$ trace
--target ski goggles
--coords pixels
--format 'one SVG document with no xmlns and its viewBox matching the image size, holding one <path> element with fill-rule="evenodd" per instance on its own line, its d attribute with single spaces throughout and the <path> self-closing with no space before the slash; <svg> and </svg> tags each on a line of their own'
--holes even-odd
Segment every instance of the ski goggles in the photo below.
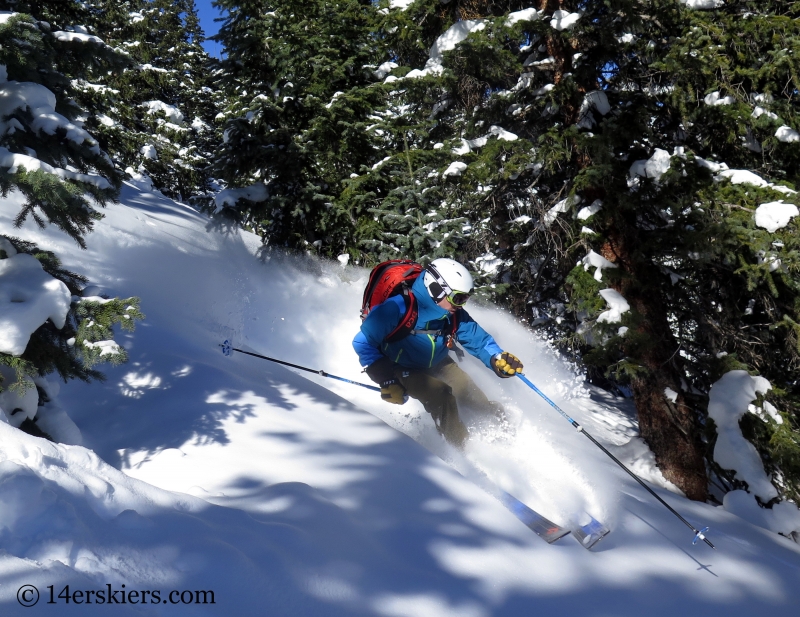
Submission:
<svg viewBox="0 0 800 617">
<path fill-rule="evenodd" d="M 458 292 L 450 292 L 446 297 L 450 304 L 457 307 L 461 307 L 466 304 L 470 297 L 470 293 Z"/>
</svg>

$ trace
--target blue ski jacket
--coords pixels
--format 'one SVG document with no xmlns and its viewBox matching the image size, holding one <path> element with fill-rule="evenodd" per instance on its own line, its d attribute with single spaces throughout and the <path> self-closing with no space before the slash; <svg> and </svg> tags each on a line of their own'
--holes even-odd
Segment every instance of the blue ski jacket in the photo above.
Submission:
<svg viewBox="0 0 800 617">
<path fill-rule="evenodd" d="M 423 276 L 419 276 L 412 286 L 412 292 L 417 299 L 418 319 L 414 328 L 418 330 L 442 330 L 439 335 L 416 333 L 391 343 L 385 341 L 386 336 L 396 327 L 405 313 L 405 304 L 402 295 L 392 297 L 372 309 L 362 324 L 360 331 L 353 340 L 353 345 L 362 366 L 368 366 L 385 356 L 401 366 L 412 368 L 432 368 L 447 358 L 446 334 L 449 330 L 450 313 L 436 304 L 424 285 Z M 482 361 L 487 367 L 491 368 L 491 358 L 502 351 L 493 338 L 462 308 L 457 310 L 457 324 L 456 339 L 468 352 Z"/>
</svg>

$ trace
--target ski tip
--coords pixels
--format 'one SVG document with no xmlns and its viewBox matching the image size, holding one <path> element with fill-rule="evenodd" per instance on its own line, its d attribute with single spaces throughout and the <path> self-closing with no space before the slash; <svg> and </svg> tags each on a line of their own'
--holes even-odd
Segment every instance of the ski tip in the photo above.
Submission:
<svg viewBox="0 0 800 617">
<path fill-rule="evenodd" d="M 558 526 L 554 526 L 554 527 L 541 534 L 537 534 L 545 540 L 548 544 L 552 544 L 571 533 L 570 529 L 565 529 Z"/>
<path fill-rule="evenodd" d="M 221 350 L 224 356 L 231 356 L 232 352 L 232 346 L 229 340 L 226 339 L 223 343 L 220 344 Z"/>
</svg>

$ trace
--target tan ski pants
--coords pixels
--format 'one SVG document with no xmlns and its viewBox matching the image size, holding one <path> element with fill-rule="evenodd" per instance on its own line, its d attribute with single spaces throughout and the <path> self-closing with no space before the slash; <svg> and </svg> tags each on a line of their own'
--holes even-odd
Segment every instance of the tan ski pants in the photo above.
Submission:
<svg viewBox="0 0 800 617">
<path fill-rule="evenodd" d="M 446 440 L 457 448 L 462 449 L 468 436 L 468 431 L 459 416 L 458 406 L 467 407 L 481 415 L 500 420 L 504 417 L 503 407 L 499 403 L 490 401 L 469 376 L 449 357 L 436 366 L 428 369 L 415 369 L 395 365 L 395 376 L 405 389 L 410 397 L 420 401 L 427 412 L 431 414 L 439 432 Z"/>
</svg>

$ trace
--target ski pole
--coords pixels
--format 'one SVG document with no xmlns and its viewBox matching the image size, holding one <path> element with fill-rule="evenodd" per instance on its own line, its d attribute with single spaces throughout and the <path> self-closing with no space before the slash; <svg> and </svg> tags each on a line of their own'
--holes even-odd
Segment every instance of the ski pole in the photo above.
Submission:
<svg viewBox="0 0 800 617">
<path fill-rule="evenodd" d="M 255 353 L 232 347 L 229 341 L 225 340 L 220 346 L 224 355 L 230 356 L 232 351 L 235 351 L 297 369 L 317 374 L 321 376 L 338 380 L 350 384 L 359 386 L 376 391 L 380 391 L 379 387 L 354 381 L 341 377 L 327 373 L 322 370 L 317 370 L 284 361 Z"/>
<path fill-rule="evenodd" d="M 576 430 L 584 435 L 591 441 L 632 477 L 654 497 L 686 525 L 695 533 L 694 544 L 701 539 L 714 550 L 716 548 L 704 535 L 708 527 L 698 530 L 649 487 L 635 474 L 601 444 L 577 422 L 566 413 L 527 378 L 523 374 L 519 373 L 517 375 L 521 380 L 538 394 L 573 426 Z"/>
</svg>

